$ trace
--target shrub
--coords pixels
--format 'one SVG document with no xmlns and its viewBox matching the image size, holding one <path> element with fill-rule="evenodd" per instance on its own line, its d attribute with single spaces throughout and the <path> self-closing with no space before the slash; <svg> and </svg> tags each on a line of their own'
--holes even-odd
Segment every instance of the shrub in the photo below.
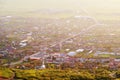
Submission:
<svg viewBox="0 0 120 80">
<path fill-rule="evenodd" d="M 94 80 L 94 76 L 91 74 L 87 72 L 80 72 L 78 73 L 73 73 L 70 75 L 70 79 L 73 80 Z"/>
<path fill-rule="evenodd" d="M 0 68 L 0 77 L 9 78 L 13 77 L 14 75 L 14 74 L 10 69 L 6 68 Z"/>
<path fill-rule="evenodd" d="M 111 72 L 103 69 L 99 69 L 96 71 L 95 78 L 97 80 L 111 80 L 114 79 L 110 76 Z"/>
<path fill-rule="evenodd" d="M 115 75 L 116 75 L 116 78 L 120 78 L 120 70 L 118 70 Z"/>
</svg>

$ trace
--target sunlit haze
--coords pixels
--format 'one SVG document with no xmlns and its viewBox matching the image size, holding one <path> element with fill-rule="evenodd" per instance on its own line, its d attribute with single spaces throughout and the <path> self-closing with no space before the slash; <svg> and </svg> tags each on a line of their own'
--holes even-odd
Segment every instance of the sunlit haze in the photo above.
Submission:
<svg viewBox="0 0 120 80">
<path fill-rule="evenodd" d="M 120 8 L 120 4 L 119 6 L 120 1 L 118 0 L 1 0 L 0 3 L 1 8 L 3 8 L 0 10 L 13 11 L 19 11 L 23 10 L 21 11 L 30 10 L 36 10 L 44 8 L 50 8 L 65 9 L 74 9 L 72 10 L 76 9 L 74 10 L 78 9 L 79 11 L 80 7 L 86 8 L 89 8 L 93 10 L 96 9 L 94 10 L 99 10 L 100 8 L 100 12 L 102 8 L 104 10 L 112 9 L 110 10 L 118 9 Z"/>
</svg>

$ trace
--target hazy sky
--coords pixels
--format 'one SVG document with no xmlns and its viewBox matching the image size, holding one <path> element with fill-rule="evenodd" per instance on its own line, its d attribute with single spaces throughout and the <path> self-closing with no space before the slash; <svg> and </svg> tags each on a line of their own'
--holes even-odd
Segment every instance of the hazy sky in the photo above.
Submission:
<svg viewBox="0 0 120 80">
<path fill-rule="evenodd" d="M 120 0 L 0 0 L 0 6 L 1 10 L 6 11 L 19 11 L 38 10 L 44 8 L 42 9 L 46 8 L 50 8 L 61 9 L 69 9 L 76 10 L 82 8 L 80 7 L 84 8 L 93 10 L 95 9 L 96 11 L 96 7 L 98 9 L 107 9 L 105 10 L 110 9 L 120 9 Z"/>
</svg>

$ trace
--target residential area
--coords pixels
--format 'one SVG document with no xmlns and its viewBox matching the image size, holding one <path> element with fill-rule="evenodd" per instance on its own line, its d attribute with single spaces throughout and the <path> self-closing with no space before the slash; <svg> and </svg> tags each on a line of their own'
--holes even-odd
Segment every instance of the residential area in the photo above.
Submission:
<svg viewBox="0 0 120 80">
<path fill-rule="evenodd" d="M 116 63 L 116 67 L 119 67 L 120 57 L 119 40 L 119 29 L 118 31 L 117 26 L 113 29 L 114 28 L 110 28 L 112 26 L 110 25 L 97 23 L 96 20 L 88 16 L 80 16 L 76 15 L 78 16 L 73 16 L 69 18 L 61 19 L 47 19 L 33 18 L 35 19 L 19 17 L 11 16 L 3 16 L 0 18 L 1 23 L 0 25 L 3 27 L 0 27 L 1 32 L 0 55 L 1 59 L 0 60 L 0 64 L 7 66 L 9 65 L 15 66 L 24 63 L 24 61 L 29 61 L 36 60 L 40 63 L 38 65 L 34 66 L 34 68 L 37 66 L 42 66 L 42 65 L 43 60 L 45 65 L 51 63 L 56 65 L 66 63 L 75 64 L 76 62 L 81 63 L 85 63 L 86 61 L 93 62 L 106 63 L 107 61 L 107 67 L 110 64 L 112 59 L 112 63 Z M 105 32 L 100 32 L 103 31 L 103 28 Z M 7 27 L 9 26 L 13 28 L 11 28 Z M 108 31 L 108 26 L 109 26 L 109 30 Z M 117 39 L 112 39 L 115 38 Z M 110 44 L 113 43 L 115 44 Z"/>
</svg>

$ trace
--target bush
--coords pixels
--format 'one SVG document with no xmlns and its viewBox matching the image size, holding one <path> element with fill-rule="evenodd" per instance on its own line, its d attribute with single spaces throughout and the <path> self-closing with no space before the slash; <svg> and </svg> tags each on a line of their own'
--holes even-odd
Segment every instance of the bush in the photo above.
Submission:
<svg viewBox="0 0 120 80">
<path fill-rule="evenodd" d="M 74 73 L 70 74 L 70 79 L 73 80 L 94 80 L 94 76 L 88 72 L 81 72 L 77 73 Z"/>
<path fill-rule="evenodd" d="M 20 79 L 24 79 L 31 80 L 38 79 L 35 73 L 35 70 L 16 70 L 18 69 L 14 70 L 14 71 L 16 75 L 16 77 L 14 78 Z"/>
<path fill-rule="evenodd" d="M 0 77 L 6 78 L 10 78 L 14 76 L 14 74 L 10 69 L 6 68 L 0 68 Z"/>
<path fill-rule="evenodd" d="M 120 78 L 120 70 L 118 70 L 115 75 L 116 75 L 116 78 Z"/>
<path fill-rule="evenodd" d="M 110 76 L 111 72 L 103 69 L 99 69 L 96 71 L 95 78 L 97 80 L 111 80 L 114 79 Z"/>
</svg>

